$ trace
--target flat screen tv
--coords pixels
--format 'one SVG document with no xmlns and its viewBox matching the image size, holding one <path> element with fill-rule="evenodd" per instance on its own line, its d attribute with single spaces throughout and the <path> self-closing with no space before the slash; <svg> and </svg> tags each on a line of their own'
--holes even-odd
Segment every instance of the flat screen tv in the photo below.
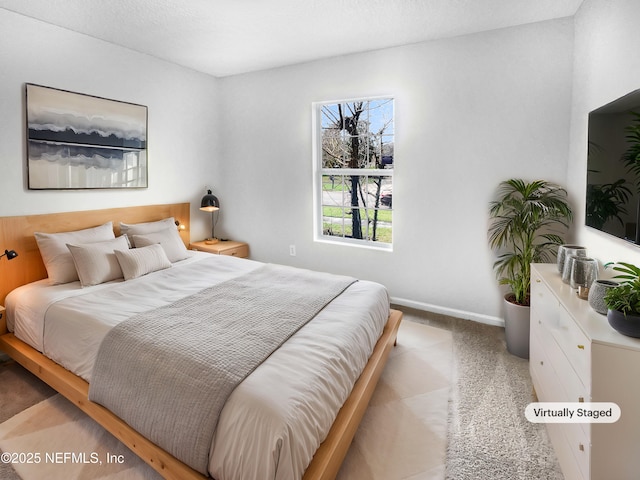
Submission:
<svg viewBox="0 0 640 480">
<path fill-rule="evenodd" d="M 588 124 L 588 151 L 586 201 L 586 225 L 636 244 L 640 244 L 640 210 L 639 206 L 640 176 L 640 90 L 636 90 L 610 103 L 590 112 Z"/>
</svg>

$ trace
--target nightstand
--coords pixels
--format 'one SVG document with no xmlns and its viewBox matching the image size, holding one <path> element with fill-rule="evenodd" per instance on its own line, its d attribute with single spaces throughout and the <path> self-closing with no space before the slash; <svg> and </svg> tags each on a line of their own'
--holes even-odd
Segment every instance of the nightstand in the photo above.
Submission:
<svg viewBox="0 0 640 480">
<path fill-rule="evenodd" d="M 214 254 L 234 256 L 241 258 L 248 258 L 249 254 L 249 248 L 247 243 L 232 241 L 219 241 L 214 244 L 208 244 L 203 241 L 191 243 L 189 247 L 192 250 L 202 251 Z"/>
</svg>

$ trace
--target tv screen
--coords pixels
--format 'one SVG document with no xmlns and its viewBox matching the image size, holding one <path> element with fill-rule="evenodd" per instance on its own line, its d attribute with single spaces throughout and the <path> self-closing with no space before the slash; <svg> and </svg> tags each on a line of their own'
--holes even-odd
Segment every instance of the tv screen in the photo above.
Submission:
<svg viewBox="0 0 640 480">
<path fill-rule="evenodd" d="M 640 244 L 640 235 L 639 222 L 640 209 L 638 204 L 640 187 L 640 90 L 636 90 L 602 107 L 590 112 L 588 124 L 588 146 L 586 208 L 586 225 L 636 244 Z"/>
</svg>

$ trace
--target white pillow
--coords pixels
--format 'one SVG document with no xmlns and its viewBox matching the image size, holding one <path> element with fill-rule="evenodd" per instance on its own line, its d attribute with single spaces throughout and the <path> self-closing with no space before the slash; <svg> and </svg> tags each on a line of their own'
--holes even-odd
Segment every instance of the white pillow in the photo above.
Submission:
<svg viewBox="0 0 640 480">
<path fill-rule="evenodd" d="M 132 239 L 133 235 L 143 235 L 160 231 L 170 227 L 176 229 L 175 220 L 172 216 L 165 219 L 157 221 L 133 224 L 128 224 L 120 222 L 120 228 L 121 234 L 127 234 L 131 243 L 131 247 L 135 247 L 135 240 Z"/>
<path fill-rule="evenodd" d="M 124 275 L 125 281 L 139 277 L 155 271 L 171 267 L 171 263 L 160 243 L 147 246 L 128 250 L 116 250 L 115 254 Z"/>
<path fill-rule="evenodd" d="M 123 277 L 123 273 L 119 263 L 115 255 L 114 250 L 128 249 L 128 242 L 125 235 L 106 241 L 86 244 L 68 244 L 67 247 L 71 253 L 80 282 L 83 287 L 95 285 Z"/>
<path fill-rule="evenodd" d="M 52 284 L 61 284 L 75 281 L 79 279 L 71 254 L 66 245 L 69 243 L 76 244 L 92 243 L 111 239 L 115 238 L 112 222 L 108 222 L 102 225 L 86 229 L 68 232 L 54 233 L 49 233 L 35 232 L 34 234 L 44 263 L 48 274 L 49 279 Z"/>
<path fill-rule="evenodd" d="M 169 260 L 173 263 L 189 257 L 189 253 L 178 232 L 174 225 L 161 231 L 151 233 L 144 235 L 133 235 L 133 243 L 138 247 L 142 247 L 154 244 L 160 244 L 164 250 Z"/>
</svg>

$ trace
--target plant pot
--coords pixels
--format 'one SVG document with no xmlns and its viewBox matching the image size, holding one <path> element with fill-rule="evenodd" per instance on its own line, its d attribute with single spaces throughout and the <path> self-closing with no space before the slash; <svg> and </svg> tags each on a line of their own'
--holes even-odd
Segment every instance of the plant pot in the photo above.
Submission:
<svg viewBox="0 0 640 480">
<path fill-rule="evenodd" d="M 625 315 L 624 313 L 617 310 L 611 310 L 609 309 L 607 313 L 607 318 L 609 323 L 615 330 L 624 335 L 637 338 L 640 338 L 640 316 L 629 314 Z"/>
<path fill-rule="evenodd" d="M 603 315 L 607 314 L 608 309 L 604 301 L 604 297 L 608 289 L 613 288 L 619 285 L 619 283 L 611 280 L 605 280 L 595 280 L 590 287 L 588 295 L 588 303 L 595 311 Z"/>
<path fill-rule="evenodd" d="M 516 304 L 509 301 L 509 297 L 513 297 L 511 293 L 504 296 L 505 304 L 505 333 L 507 348 L 509 353 L 528 360 L 529 356 L 530 320 L 530 307 Z"/>
</svg>

